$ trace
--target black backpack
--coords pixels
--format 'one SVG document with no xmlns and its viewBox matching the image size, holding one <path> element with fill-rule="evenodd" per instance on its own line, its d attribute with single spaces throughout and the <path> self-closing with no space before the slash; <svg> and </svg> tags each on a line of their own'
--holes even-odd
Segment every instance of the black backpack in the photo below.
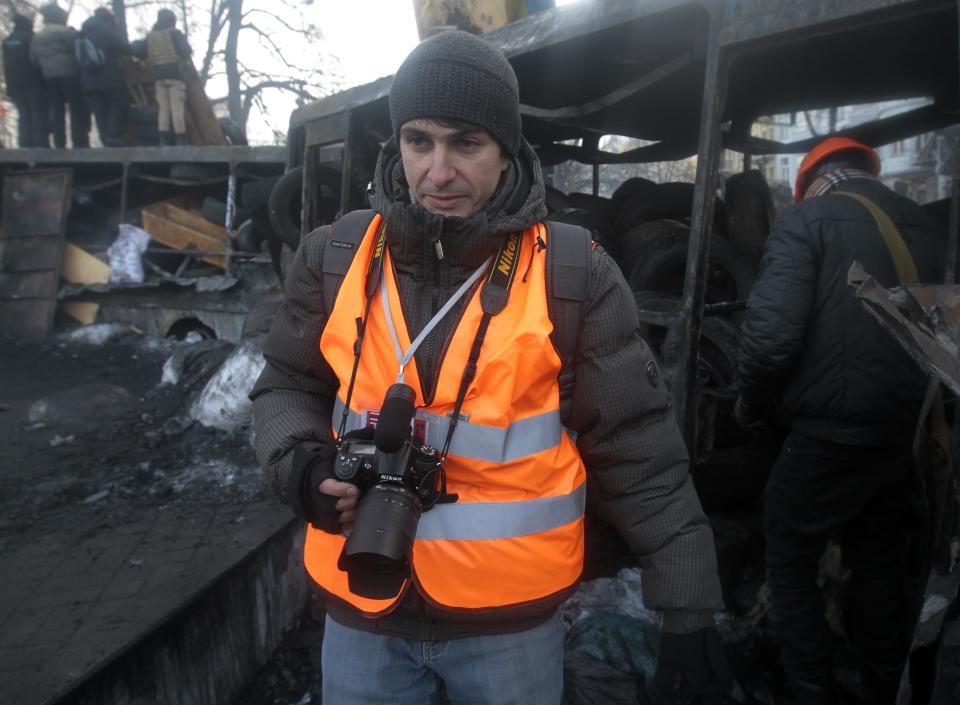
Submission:
<svg viewBox="0 0 960 705">
<path fill-rule="evenodd" d="M 75 54 L 77 62 L 80 67 L 89 69 L 102 67 L 105 63 L 105 56 L 103 51 L 97 47 L 90 37 L 80 35 L 75 41 Z"/>
<path fill-rule="evenodd" d="M 580 321 L 589 283 L 592 244 L 590 232 L 584 228 L 564 223 L 545 222 L 548 232 L 546 283 L 549 315 L 554 327 L 551 340 L 561 360 L 561 369 L 558 376 L 561 418 L 565 425 L 570 417 L 570 400 L 575 382 L 574 359 L 577 349 Z M 336 240 L 327 236 L 323 254 L 323 295 L 328 307 L 332 306 L 360 243 L 375 214 L 373 210 L 358 210 L 346 214 L 329 227 L 329 235 L 336 231 Z"/>
</svg>

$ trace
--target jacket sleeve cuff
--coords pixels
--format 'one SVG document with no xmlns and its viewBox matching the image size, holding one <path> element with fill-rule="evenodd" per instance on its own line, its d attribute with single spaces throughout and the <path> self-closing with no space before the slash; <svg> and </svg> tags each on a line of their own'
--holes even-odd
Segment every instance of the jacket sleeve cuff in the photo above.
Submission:
<svg viewBox="0 0 960 705">
<path fill-rule="evenodd" d="M 710 610 L 672 610 L 661 613 L 663 618 L 661 631 L 670 633 L 685 634 L 716 626 L 714 612 Z"/>
</svg>

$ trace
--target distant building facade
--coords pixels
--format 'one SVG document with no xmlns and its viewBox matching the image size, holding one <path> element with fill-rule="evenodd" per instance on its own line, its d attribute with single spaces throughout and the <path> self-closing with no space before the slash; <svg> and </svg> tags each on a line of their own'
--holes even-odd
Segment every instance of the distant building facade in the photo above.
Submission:
<svg viewBox="0 0 960 705">
<path fill-rule="evenodd" d="M 950 141 L 942 134 L 933 131 L 878 147 L 883 166 L 880 177 L 885 184 L 899 193 L 922 204 L 950 197 L 950 166 L 952 162 Z M 752 133 L 756 136 L 787 143 L 846 129 L 853 126 L 885 118 L 920 107 L 928 102 L 922 99 L 912 99 L 841 107 L 829 110 L 815 110 L 763 118 L 756 122 Z M 766 154 L 754 158 L 754 166 L 762 170 L 770 183 L 793 184 L 804 154 Z"/>
</svg>

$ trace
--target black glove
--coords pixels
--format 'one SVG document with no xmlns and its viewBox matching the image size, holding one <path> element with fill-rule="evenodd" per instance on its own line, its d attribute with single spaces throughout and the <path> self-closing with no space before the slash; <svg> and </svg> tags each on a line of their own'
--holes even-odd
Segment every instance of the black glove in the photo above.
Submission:
<svg viewBox="0 0 960 705">
<path fill-rule="evenodd" d="M 717 628 L 710 627 L 688 634 L 662 633 L 658 663 L 654 679 L 654 688 L 663 701 L 672 705 L 687 705 L 693 703 L 710 702 L 710 698 L 719 698 L 726 693 L 730 685 L 730 673 Z"/>
<path fill-rule="evenodd" d="M 335 507 L 339 498 L 319 492 L 319 485 L 324 479 L 335 478 L 333 464 L 337 451 L 336 444 L 331 441 L 321 446 L 316 450 L 308 450 L 302 445 L 296 447 L 293 452 L 293 459 L 287 492 L 288 502 L 297 517 L 312 524 L 315 528 L 334 534 L 341 533 L 339 514 Z"/>
<path fill-rule="evenodd" d="M 329 478 L 336 479 L 333 466 L 337 451 L 337 443 L 330 440 L 315 450 L 309 450 L 301 444 L 294 449 L 291 472 L 288 479 L 288 502 L 297 517 L 312 524 L 315 528 L 338 535 L 342 530 L 336 505 L 340 498 L 320 492 L 318 488 L 321 482 Z M 355 439 L 372 441 L 374 437 L 374 430 L 371 426 L 344 434 L 344 439 Z"/>
<path fill-rule="evenodd" d="M 351 431 L 344 434 L 343 439 L 353 439 L 373 442 L 375 435 L 375 429 L 371 425 L 366 427 Z"/>
</svg>

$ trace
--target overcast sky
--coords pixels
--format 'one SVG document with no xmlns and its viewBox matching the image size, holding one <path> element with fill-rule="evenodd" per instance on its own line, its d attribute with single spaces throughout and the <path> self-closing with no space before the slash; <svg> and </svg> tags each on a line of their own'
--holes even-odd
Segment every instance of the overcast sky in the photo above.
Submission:
<svg viewBox="0 0 960 705">
<path fill-rule="evenodd" d="M 413 0 L 316 0 L 305 9 L 306 18 L 320 27 L 325 37 L 324 52 L 338 58 L 338 69 L 344 88 L 367 83 L 380 77 L 393 74 L 405 57 L 418 42 Z M 269 141 L 265 126 L 260 126 L 254 116 L 249 127 L 251 137 L 259 141 Z M 592 0 L 556 0 L 558 6 Z M 291 97 L 288 102 L 287 113 L 295 107 Z M 246 0 L 249 5 L 270 0 Z M 283 112 L 278 103 L 278 114 Z M 275 116 L 271 122 L 278 122 Z"/>
<path fill-rule="evenodd" d="M 306 42 L 288 52 L 288 59 L 303 67 L 314 66 L 314 70 L 337 73 L 341 89 L 362 84 L 393 73 L 418 41 L 413 0 L 314 0 L 309 4 L 294 0 L 289 8 L 274 0 L 244 0 L 244 10 L 257 22 L 257 8 L 276 12 L 295 25 L 294 14 L 302 14 L 304 20 L 319 27 L 324 37 L 319 47 Z M 254 110 L 247 126 L 250 142 L 261 144 L 282 140 L 290 113 L 297 106 L 292 95 L 273 91 L 268 100 L 270 114 L 266 120 Z M 245 33 L 241 42 L 242 61 L 263 71 L 283 70 L 282 64 L 277 64 L 272 50 Z M 131 39 L 144 36 L 155 19 L 157 4 L 150 2 L 128 8 L 127 18 Z M 206 0 L 188 0 L 195 24 L 191 36 L 195 63 L 199 64 L 204 52 Z M 96 6 L 109 4 L 107 0 L 75 0 L 69 23 L 78 28 Z M 207 83 L 206 91 L 209 98 L 221 97 L 227 90 L 222 76 L 215 76 Z M 296 35 L 284 32 L 273 36 L 281 42 L 297 41 Z M 593 0 L 557 0 L 557 6 Z M 180 10 L 172 0 L 161 4 L 174 8 L 180 15 Z M 336 57 L 332 62 L 326 57 Z"/>
<path fill-rule="evenodd" d="M 328 41 L 330 52 L 340 58 L 341 68 L 348 85 L 359 85 L 393 73 L 406 55 L 418 42 L 413 0 L 315 0 L 307 14 L 320 26 Z M 557 0 L 556 5 L 561 6 L 589 0 Z"/>
<path fill-rule="evenodd" d="M 393 73 L 418 40 L 412 0 L 315 0 L 306 13 L 321 29 L 326 39 L 328 52 L 339 58 L 341 74 L 348 85 L 359 85 Z"/>
</svg>

